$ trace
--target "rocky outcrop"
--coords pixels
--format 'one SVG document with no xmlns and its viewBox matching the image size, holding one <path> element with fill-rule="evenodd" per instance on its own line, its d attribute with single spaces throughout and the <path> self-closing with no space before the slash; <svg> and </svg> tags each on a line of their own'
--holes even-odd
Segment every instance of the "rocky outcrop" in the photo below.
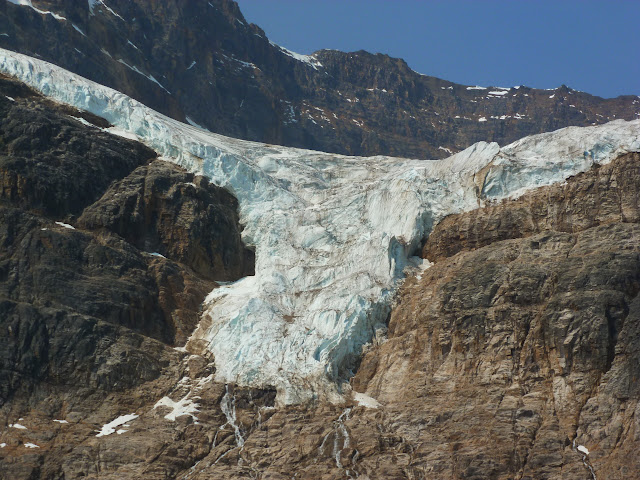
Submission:
<svg viewBox="0 0 640 480">
<path fill-rule="evenodd" d="M 139 143 L 124 139 L 114 140 L 113 136 L 95 129 L 91 130 L 79 123 L 79 119 L 105 128 L 106 122 L 99 117 L 67 107 L 57 106 L 15 80 L 0 75 L 0 89 L 4 94 L 0 99 L 0 199 L 6 200 L 19 207 L 57 218 L 78 214 L 87 206 L 96 201 L 112 181 L 124 177 L 136 167 L 146 163 L 156 157 L 156 153 Z"/>
<path fill-rule="evenodd" d="M 353 155 L 392 155 L 413 158 L 444 158 L 479 141 L 495 141 L 503 145 L 522 137 L 571 125 L 601 124 L 614 119 L 635 119 L 640 112 L 640 100 L 632 95 L 606 100 L 562 86 L 552 91 L 532 89 L 527 87 L 477 89 L 416 73 L 402 60 L 362 51 L 348 53 L 324 49 L 309 57 L 297 57 L 271 43 L 259 27 L 247 23 L 235 2 L 228 0 L 197 1 L 171 0 L 111 0 L 99 2 L 32 0 L 37 8 L 57 14 L 42 14 L 33 9 L 8 2 L 0 4 L 0 47 L 44 59 L 99 83 L 110 86 L 171 117 L 203 126 L 215 132 L 238 138 Z"/>
<path fill-rule="evenodd" d="M 190 174 L 174 164 L 163 161 L 158 161 L 139 167 L 124 179 L 113 184 L 97 202 L 85 209 L 77 224 L 88 229 L 106 228 L 119 235 L 140 250 L 158 253 L 189 266 L 198 274 L 208 279 L 229 280 L 254 274 L 255 254 L 244 246 L 240 236 L 237 200 L 228 192 L 212 185 L 203 177 Z"/>
<path fill-rule="evenodd" d="M 600 225 L 619 223 L 639 223 L 640 217 L 637 192 L 640 184 L 640 153 L 632 152 L 621 156 L 615 162 L 602 166 L 596 164 L 592 170 L 577 175 L 561 185 L 554 185 L 544 189 L 526 193 L 515 200 L 509 200 L 464 214 L 450 216 L 444 219 L 429 236 L 423 248 L 423 257 L 433 261 L 449 257 L 462 250 L 471 250 L 503 240 L 525 237 L 548 230 L 572 233 Z"/>
<path fill-rule="evenodd" d="M 126 411 L 139 409 L 150 400 L 171 391 L 192 363 L 182 362 L 186 355 L 172 347 L 184 344 L 198 322 L 202 300 L 220 281 L 235 280 L 253 271 L 253 253 L 241 243 L 236 200 L 229 193 L 166 162 L 155 160 L 155 153 L 139 143 L 105 133 L 94 125 L 110 126 L 102 120 L 50 102 L 14 80 L 0 78 L 0 244 L 0 386 L 0 473 L 1 478 L 73 478 L 97 465 L 98 470 L 127 463 L 133 457 L 110 455 L 96 464 L 82 444 L 88 437 L 97 443 L 94 430 Z M 211 373 L 213 367 L 201 358 L 198 371 Z M 189 462 L 191 457 L 176 453 L 177 462 Z"/>
</svg>

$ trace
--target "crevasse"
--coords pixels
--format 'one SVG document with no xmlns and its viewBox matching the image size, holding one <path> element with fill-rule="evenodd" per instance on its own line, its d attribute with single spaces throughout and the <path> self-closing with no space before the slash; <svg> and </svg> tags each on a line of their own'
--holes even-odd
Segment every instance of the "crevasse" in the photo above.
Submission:
<svg viewBox="0 0 640 480">
<path fill-rule="evenodd" d="M 115 126 L 112 132 L 137 137 L 164 157 L 230 190 L 239 199 L 244 242 L 256 247 L 256 275 L 218 288 L 207 297 L 202 320 L 186 347 L 193 352 L 208 350 L 214 354 L 218 380 L 257 387 L 276 386 L 280 403 L 294 403 L 320 397 L 336 402 L 362 348 L 385 323 L 393 295 L 407 267 L 420 261 L 410 257 L 436 222 L 449 214 L 476 208 L 485 202 L 518 195 L 528 189 L 553 183 L 600 163 L 605 163 L 624 151 L 640 151 L 640 121 L 616 121 L 600 126 L 566 129 L 525 138 L 502 148 L 494 143 L 480 142 L 444 160 L 429 161 L 382 157 L 357 158 L 231 139 L 171 119 L 152 110 L 125 95 L 40 60 L 0 49 L 0 71 L 18 78 L 53 99 L 102 116 Z"/>
</svg>

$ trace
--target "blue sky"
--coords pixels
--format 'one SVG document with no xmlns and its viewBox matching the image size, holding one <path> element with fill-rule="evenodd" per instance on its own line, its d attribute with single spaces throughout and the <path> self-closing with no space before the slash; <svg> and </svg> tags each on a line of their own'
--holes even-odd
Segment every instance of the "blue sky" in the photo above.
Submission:
<svg viewBox="0 0 640 480">
<path fill-rule="evenodd" d="M 307 54 L 323 48 L 331 48 L 346 51 L 364 50 L 383 53 L 402 58 L 416 71 L 462 84 L 492 86 L 526 85 L 537 88 L 553 88 L 562 84 L 603 97 L 631 94 L 640 95 L 640 0 L 579 1 L 515 0 L 508 1 L 470 0 L 430 1 L 406 0 L 237 0 L 247 20 L 260 26 L 272 41 L 297 52 Z"/>
</svg>

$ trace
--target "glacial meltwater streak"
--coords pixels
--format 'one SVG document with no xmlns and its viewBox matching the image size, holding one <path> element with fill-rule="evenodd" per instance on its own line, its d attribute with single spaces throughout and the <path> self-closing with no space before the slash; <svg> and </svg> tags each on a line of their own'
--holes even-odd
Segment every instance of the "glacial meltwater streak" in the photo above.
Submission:
<svg viewBox="0 0 640 480">
<path fill-rule="evenodd" d="M 214 290 L 207 298 L 203 318 L 186 347 L 196 353 L 208 350 L 214 354 L 219 381 L 257 387 L 276 386 L 280 403 L 296 403 L 319 397 L 332 401 L 340 400 L 341 382 L 349 377 L 362 348 L 385 323 L 393 295 L 409 266 L 416 266 L 420 259 L 410 258 L 435 223 L 447 215 L 476 208 L 488 201 L 521 194 L 525 190 L 557 182 L 599 163 L 606 163 L 622 152 L 640 150 L 640 121 L 617 121 L 595 127 L 573 127 L 525 138 L 503 148 L 494 143 L 480 142 L 445 160 L 429 161 L 382 157 L 359 158 L 249 142 L 217 135 L 163 116 L 125 95 L 40 60 L 0 49 L 0 71 L 19 79 L 53 99 L 99 115 L 114 125 L 111 133 L 138 138 L 165 158 L 231 191 L 239 200 L 244 242 L 256 248 L 256 275 Z"/>
</svg>

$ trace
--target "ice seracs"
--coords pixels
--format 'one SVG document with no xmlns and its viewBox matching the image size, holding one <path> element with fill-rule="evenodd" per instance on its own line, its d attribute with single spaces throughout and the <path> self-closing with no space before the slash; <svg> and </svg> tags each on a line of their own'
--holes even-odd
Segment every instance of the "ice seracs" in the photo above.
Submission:
<svg viewBox="0 0 640 480">
<path fill-rule="evenodd" d="M 230 190 L 239 200 L 244 242 L 256 248 L 256 274 L 216 289 L 206 299 L 203 319 L 187 345 L 189 352 L 211 351 L 216 361 L 216 380 L 258 387 L 276 386 L 280 403 L 295 403 L 321 396 L 329 400 L 342 400 L 340 383 L 350 376 L 363 347 L 383 325 L 390 309 L 391 300 L 408 266 L 416 266 L 409 260 L 433 225 L 446 215 L 476 208 L 486 201 L 518 195 L 528 189 L 557 182 L 599 163 L 606 163 L 623 151 L 640 150 L 640 121 L 617 121 L 594 127 L 573 127 L 524 139 L 502 148 L 494 143 L 481 142 L 444 160 L 428 161 L 383 157 L 357 158 L 230 139 L 168 118 L 124 95 L 42 61 L 0 49 L 0 72 L 15 76 L 54 99 L 106 118 L 117 130 L 144 142 L 167 159 Z"/>
</svg>

